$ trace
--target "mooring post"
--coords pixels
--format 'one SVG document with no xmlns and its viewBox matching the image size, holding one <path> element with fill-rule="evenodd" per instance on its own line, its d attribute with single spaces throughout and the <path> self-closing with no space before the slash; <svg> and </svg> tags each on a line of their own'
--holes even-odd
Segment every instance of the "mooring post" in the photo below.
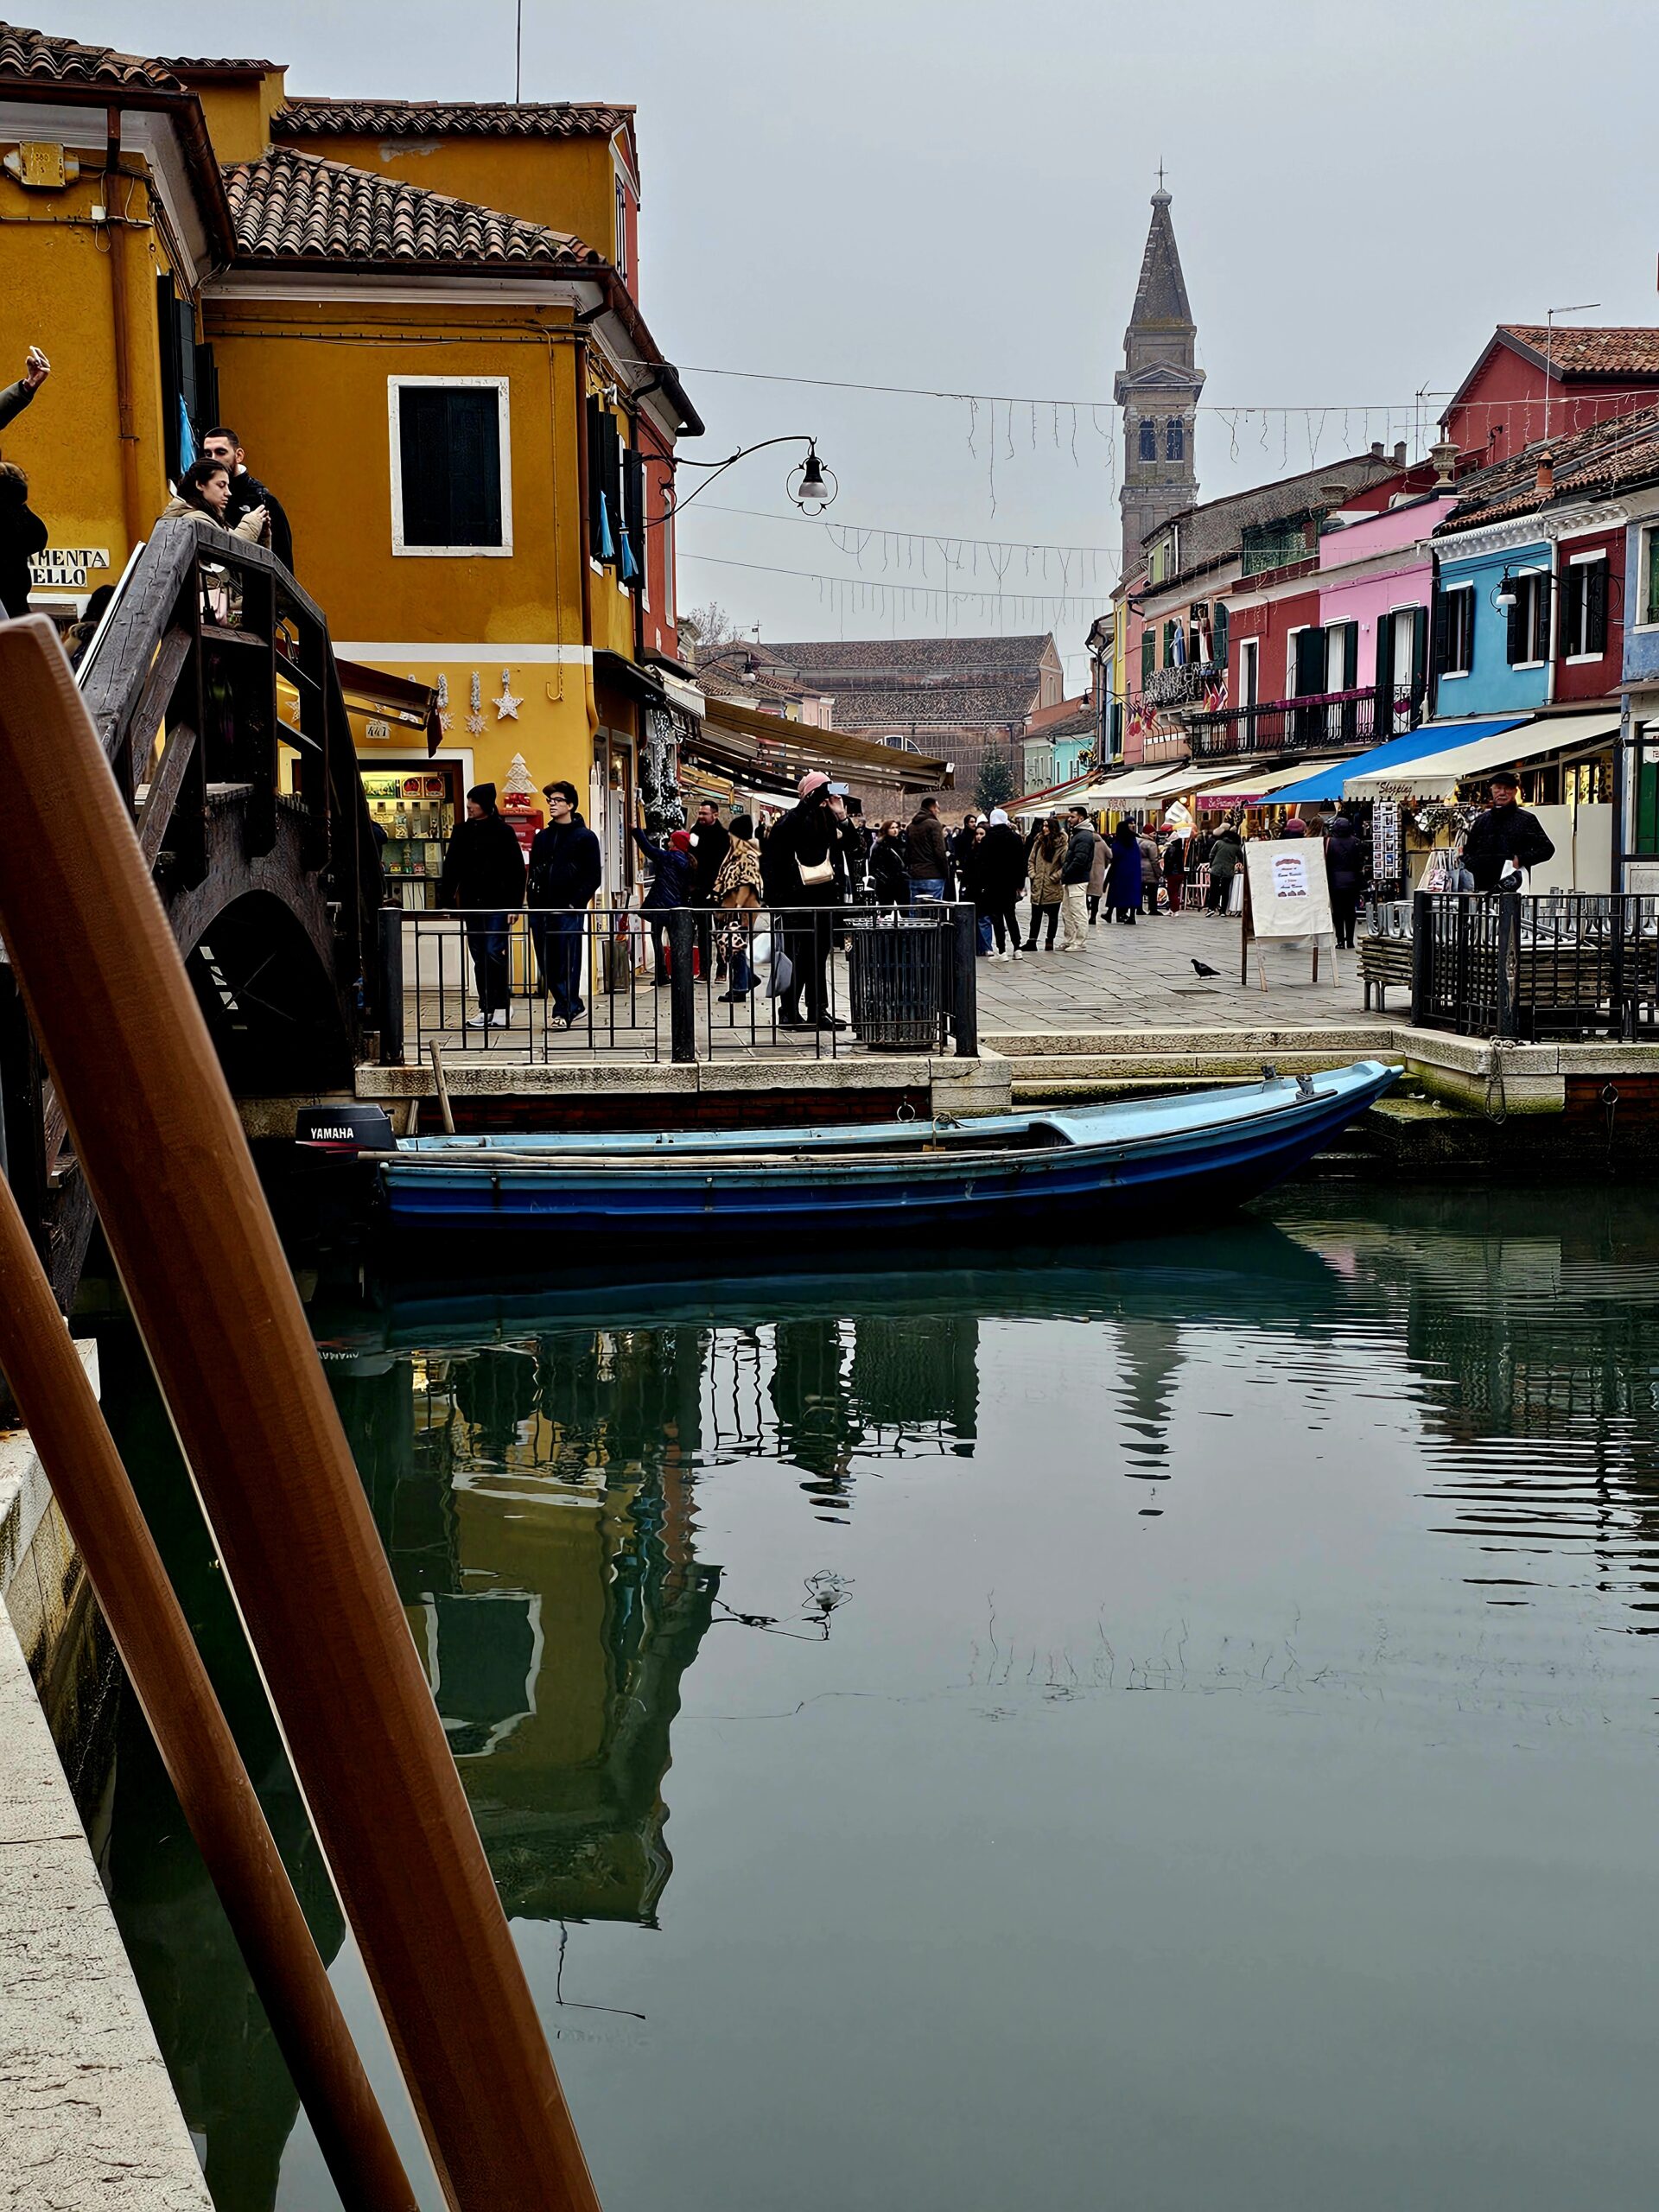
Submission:
<svg viewBox="0 0 1659 2212">
<path fill-rule="evenodd" d="M 976 992 L 977 921 L 976 907 L 970 903 L 957 903 L 951 910 L 952 983 L 951 1008 L 957 1058 L 978 1057 Z"/>
<path fill-rule="evenodd" d="M 671 911 L 667 919 L 671 963 L 671 1058 L 674 1064 L 695 1063 L 696 1058 L 696 982 L 694 969 L 695 924 L 691 909 L 683 906 Z"/>
<path fill-rule="evenodd" d="M 403 911 L 400 906 L 383 906 L 379 910 L 381 978 L 380 1063 L 386 1065 L 402 1065 L 404 1058 L 404 988 Z"/>
<path fill-rule="evenodd" d="M 10 1185 L 0 1179 L 0 1361 L 190 1828 L 216 1889 L 330 2172 L 345 2202 L 383 2212 L 414 2212 L 416 2200 L 372 2091 L 264 1814 Z"/>
<path fill-rule="evenodd" d="M 0 924 L 110 1246 L 270 1696 L 296 1777 L 451 2205 L 462 2212 L 534 2206 L 552 2212 L 597 2212 L 597 2200 L 533 2002 L 353 1459 L 200 1010 L 113 778 L 51 624 L 34 616 L 0 625 Z"/>
</svg>

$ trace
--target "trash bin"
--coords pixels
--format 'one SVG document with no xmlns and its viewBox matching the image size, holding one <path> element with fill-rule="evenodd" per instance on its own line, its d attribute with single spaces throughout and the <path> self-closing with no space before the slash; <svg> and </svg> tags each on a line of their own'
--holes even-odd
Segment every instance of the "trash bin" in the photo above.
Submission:
<svg viewBox="0 0 1659 2212">
<path fill-rule="evenodd" d="M 849 974 L 853 1033 L 861 1043 L 878 1048 L 928 1051 L 938 1048 L 946 997 L 946 967 L 951 936 L 948 916 L 941 912 L 926 917 L 905 915 L 853 919 L 849 930 Z"/>
</svg>

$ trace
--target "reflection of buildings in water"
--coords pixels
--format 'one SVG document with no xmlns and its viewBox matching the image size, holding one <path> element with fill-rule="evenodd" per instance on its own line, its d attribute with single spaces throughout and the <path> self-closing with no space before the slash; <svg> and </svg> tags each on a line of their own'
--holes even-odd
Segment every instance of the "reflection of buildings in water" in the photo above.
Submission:
<svg viewBox="0 0 1659 2212">
<path fill-rule="evenodd" d="M 531 1916 L 651 1919 L 670 1872 L 662 1795 L 680 1681 L 709 1623 L 719 1572 L 694 1560 L 688 1482 L 699 1436 L 702 1335 L 698 1330 L 560 1332 L 527 1343 L 404 1363 L 365 1394 L 348 1382 L 340 1393 L 428 1675 L 509 1912 Z M 403 1434 L 397 1409 L 378 1402 L 400 1389 L 409 1416 Z"/>
<path fill-rule="evenodd" d="M 1598 1586 L 1621 1596 L 1637 1615 L 1659 1615 L 1659 1585 L 1650 1570 L 1659 1546 L 1659 1374 L 1651 1351 L 1659 1316 L 1659 1252 L 1618 1193 L 1464 1192 L 1452 1200 L 1414 1193 L 1379 1195 L 1363 1222 L 1289 1224 L 1321 1249 L 1340 1241 L 1357 1294 L 1392 1317 L 1405 1349 L 1430 1459 L 1440 1478 L 1431 1494 L 1451 1509 L 1453 1527 L 1487 1555 L 1474 1580 L 1502 1586 L 1510 1604 L 1529 1582 L 1559 1579 L 1551 1565 L 1587 1550 Z M 1659 1633 L 1658 1619 L 1638 1625 Z"/>
<path fill-rule="evenodd" d="M 773 1362 L 768 1392 L 776 1423 L 776 1452 L 806 1473 L 801 1487 L 821 1508 L 821 1517 L 839 1517 L 850 1506 L 854 1459 L 900 1459 L 949 1452 L 970 1457 L 976 1435 L 978 1391 L 978 1319 L 971 1313 L 862 1316 L 854 1321 L 817 1316 L 775 1322 L 772 1332 Z"/>
</svg>

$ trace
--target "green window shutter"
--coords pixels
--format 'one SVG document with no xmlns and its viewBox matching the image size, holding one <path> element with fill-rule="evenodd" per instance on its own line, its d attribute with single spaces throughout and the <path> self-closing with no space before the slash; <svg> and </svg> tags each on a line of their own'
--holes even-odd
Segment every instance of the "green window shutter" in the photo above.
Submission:
<svg viewBox="0 0 1659 2212">
<path fill-rule="evenodd" d="M 1645 541 L 1646 547 L 1643 620 L 1647 622 L 1659 622 L 1659 524 L 1648 530 Z"/>
<path fill-rule="evenodd" d="M 1225 602 L 1218 602 L 1214 608 L 1212 635 L 1212 649 L 1215 664 L 1224 670 L 1228 663 L 1230 638 L 1230 611 Z"/>
<path fill-rule="evenodd" d="M 1347 690 L 1356 689 L 1357 675 L 1357 650 L 1358 626 L 1357 621 L 1350 621 L 1344 626 L 1344 635 L 1343 651 L 1343 689 Z"/>
<path fill-rule="evenodd" d="M 1428 615 L 1427 607 L 1419 607 L 1414 611 L 1410 681 L 1414 698 L 1420 695 L 1426 680 Z"/>
<path fill-rule="evenodd" d="M 1391 613 L 1377 618 L 1375 683 L 1377 698 L 1377 728 L 1384 728 L 1397 681 L 1394 654 L 1394 620 Z"/>
<path fill-rule="evenodd" d="M 1588 565 L 1585 571 L 1586 596 L 1585 651 L 1599 655 L 1605 653 L 1607 643 L 1608 562 L 1602 560 Z"/>
<path fill-rule="evenodd" d="M 1515 579 L 1511 587 L 1516 593 L 1515 602 L 1506 610 L 1506 658 L 1510 665 L 1519 664 L 1529 658 L 1529 586 L 1524 579 Z"/>
<path fill-rule="evenodd" d="M 1151 628 L 1145 628 L 1141 639 L 1141 686 L 1144 690 L 1155 668 L 1156 641 L 1154 633 Z"/>
</svg>

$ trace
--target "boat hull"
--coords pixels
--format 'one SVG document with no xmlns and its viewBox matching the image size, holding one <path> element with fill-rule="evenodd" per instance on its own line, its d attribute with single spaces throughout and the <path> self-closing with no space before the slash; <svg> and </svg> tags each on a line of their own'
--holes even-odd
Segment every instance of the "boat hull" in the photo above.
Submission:
<svg viewBox="0 0 1659 2212">
<path fill-rule="evenodd" d="M 1400 1070 L 1372 1061 L 1318 1079 L 1310 1096 L 1289 1081 L 1182 1099 L 1070 1114 L 998 1117 L 968 1132 L 979 1150 L 925 1149 L 925 1128 L 900 1145 L 893 1128 L 750 1135 L 740 1157 L 730 1138 L 692 1157 L 640 1157 L 640 1139 L 615 1139 L 633 1151 L 610 1160 L 602 1147 L 561 1145 L 557 1163 L 541 1164 L 528 1154 L 450 1160 L 442 1142 L 411 1148 L 380 1169 L 386 1217 L 393 1231 L 544 1242 L 550 1259 L 623 1243 L 762 1242 L 809 1255 L 824 1237 L 865 1242 L 899 1231 L 943 1241 L 1039 1235 L 1098 1237 L 1144 1224 L 1171 1207 L 1226 1210 L 1261 1194 L 1300 1168 L 1395 1081 Z M 1030 1148 L 1033 1133 L 1064 1131 L 1064 1140 Z M 689 1147 L 695 1136 L 663 1141 Z"/>
</svg>

